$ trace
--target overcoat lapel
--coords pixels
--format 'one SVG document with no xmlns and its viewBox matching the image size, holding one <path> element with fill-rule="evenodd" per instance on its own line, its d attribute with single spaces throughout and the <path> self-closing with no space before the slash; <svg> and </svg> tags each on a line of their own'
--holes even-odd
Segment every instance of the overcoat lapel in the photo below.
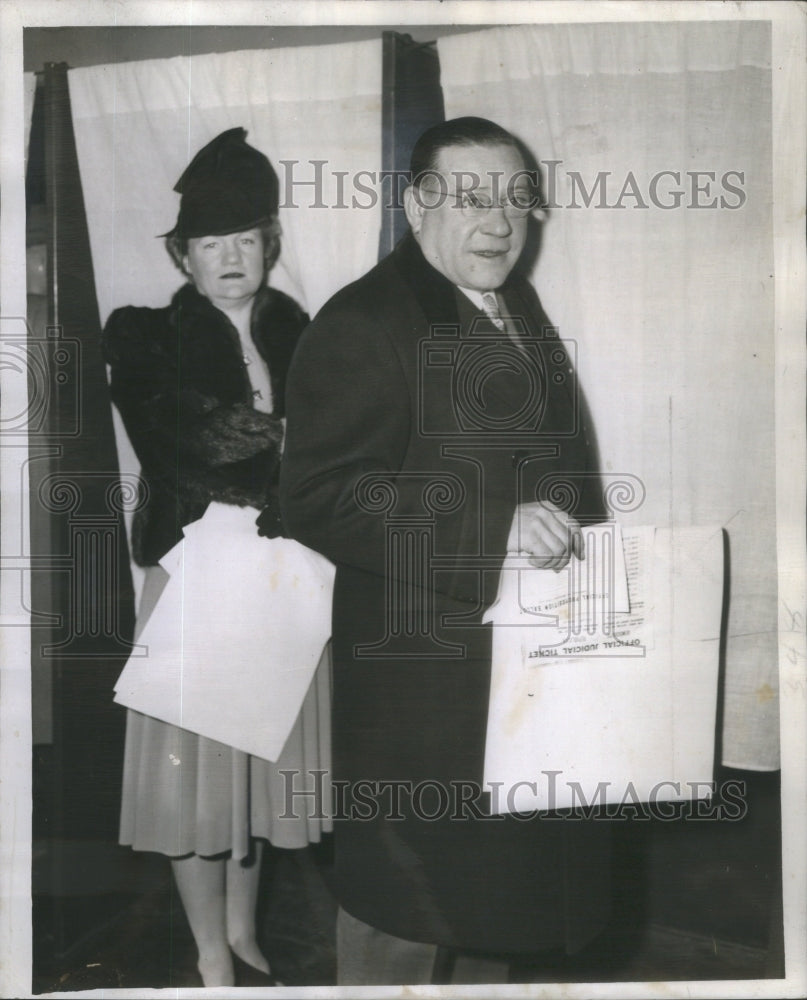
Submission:
<svg viewBox="0 0 807 1000">
<path fill-rule="evenodd" d="M 434 325 L 459 325 L 459 318 L 453 285 L 427 262 L 412 234 L 408 233 L 399 243 L 394 251 L 396 263 L 412 291 L 429 324 Z"/>
</svg>

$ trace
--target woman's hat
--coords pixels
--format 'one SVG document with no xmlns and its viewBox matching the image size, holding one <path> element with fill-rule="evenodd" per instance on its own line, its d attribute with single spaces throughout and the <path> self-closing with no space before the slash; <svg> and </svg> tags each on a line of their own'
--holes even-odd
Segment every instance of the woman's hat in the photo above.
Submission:
<svg viewBox="0 0 807 1000">
<path fill-rule="evenodd" d="M 223 235 L 252 229 L 276 215 L 279 201 L 279 185 L 277 176 L 268 158 L 245 141 L 247 133 L 244 128 L 236 127 L 221 133 L 198 152 L 183 173 L 173 190 L 181 194 L 179 215 L 174 229 L 162 235 L 187 239 L 210 235 Z"/>
</svg>

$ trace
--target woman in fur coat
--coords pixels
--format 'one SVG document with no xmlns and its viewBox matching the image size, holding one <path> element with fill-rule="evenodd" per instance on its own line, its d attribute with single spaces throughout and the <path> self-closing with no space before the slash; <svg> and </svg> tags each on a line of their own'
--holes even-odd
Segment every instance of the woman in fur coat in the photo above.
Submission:
<svg viewBox="0 0 807 1000">
<path fill-rule="evenodd" d="M 246 132 L 238 127 L 221 134 L 197 154 L 174 189 L 181 193 L 179 219 L 166 240 L 170 255 L 190 280 L 164 309 L 125 307 L 112 313 L 104 331 L 105 354 L 111 370 L 111 394 L 139 460 L 148 498 L 132 524 L 134 558 L 146 571 L 138 615 L 140 634 L 169 578 L 157 562 L 182 539 L 184 528 L 202 518 L 211 502 L 253 509 L 248 528 L 256 546 L 268 544 L 257 535 L 279 536 L 276 488 L 283 432 L 285 377 L 294 347 L 307 318 L 293 300 L 264 283 L 279 251 L 278 183 L 268 159 L 245 142 Z M 168 855 L 199 953 L 198 964 L 204 986 L 271 984 L 270 967 L 256 940 L 255 916 L 262 843 L 296 849 L 319 837 L 323 824 L 278 819 L 284 800 L 280 769 L 317 767 L 327 750 L 326 693 L 315 679 L 280 758 L 276 764 L 135 711 L 127 712 L 120 843 Z"/>
</svg>

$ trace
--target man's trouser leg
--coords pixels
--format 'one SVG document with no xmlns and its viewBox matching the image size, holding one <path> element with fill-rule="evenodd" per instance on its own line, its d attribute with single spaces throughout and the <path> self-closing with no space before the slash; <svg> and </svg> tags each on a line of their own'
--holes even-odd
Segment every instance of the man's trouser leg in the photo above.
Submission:
<svg viewBox="0 0 807 1000">
<path fill-rule="evenodd" d="M 355 918 L 339 907 L 337 917 L 337 985 L 426 985 L 436 982 L 435 975 L 438 950 L 436 945 L 410 941 L 387 934 Z M 444 980 L 441 974 L 439 982 L 470 983 L 507 983 L 509 961 L 466 954 L 452 955 L 444 972 L 448 974 Z M 441 959 L 445 957 L 445 949 L 439 949 Z"/>
<path fill-rule="evenodd" d="M 337 917 L 336 935 L 337 941 L 337 985 L 369 985 L 430 984 L 437 949 L 435 945 L 410 941 L 387 934 L 355 918 L 339 907 Z"/>
</svg>

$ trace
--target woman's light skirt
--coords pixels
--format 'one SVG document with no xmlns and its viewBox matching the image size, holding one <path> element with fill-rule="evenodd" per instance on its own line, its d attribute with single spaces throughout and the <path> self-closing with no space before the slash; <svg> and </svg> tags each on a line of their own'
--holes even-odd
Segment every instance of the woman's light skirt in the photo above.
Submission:
<svg viewBox="0 0 807 1000">
<path fill-rule="evenodd" d="M 137 638 L 147 642 L 148 656 L 132 657 L 118 682 L 116 700 L 128 704 L 122 790 L 120 842 L 137 850 L 156 851 L 176 858 L 194 853 L 208 857 L 230 852 L 235 859 L 248 856 L 251 838 L 262 838 L 281 848 L 301 848 L 332 828 L 330 789 L 330 735 L 331 668 L 329 643 L 325 646 L 309 686 L 300 688 L 301 671 L 285 672 L 284 648 L 296 649 L 296 634 L 311 647 L 310 635 L 322 633 L 322 607 L 329 604 L 329 563 L 322 572 L 318 556 L 287 540 L 258 538 L 252 510 L 213 503 L 203 519 L 186 529 L 186 538 L 164 561 L 172 576 L 161 565 L 147 569 L 138 615 Z M 271 735 L 270 715 L 297 684 L 302 705 L 285 742 Z M 302 630 L 296 618 L 308 608 L 306 599 L 289 601 L 290 590 L 299 596 L 303 579 L 310 579 L 320 622 Z M 222 731 L 249 748 L 267 744 L 283 748 L 259 757 L 203 733 L 209 726 L 215 737 Z M 145 701 L 161 719 L 131 708 Z M 299 668 L 298 657 L 291 653 L 289 667 Z M 291 630 L 291 645 L 279 632 Z M 176 724 L 188 719 L 195 731 Z M 314 651 L 309 674 L 318 654 Z"/>
</svg>

